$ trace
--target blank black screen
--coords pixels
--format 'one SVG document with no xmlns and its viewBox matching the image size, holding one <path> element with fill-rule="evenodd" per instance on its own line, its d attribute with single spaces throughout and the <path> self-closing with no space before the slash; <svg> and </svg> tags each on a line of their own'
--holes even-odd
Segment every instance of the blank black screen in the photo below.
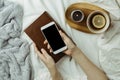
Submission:
<svg viewBox="0 0 120 80">
<path fill-rule="evenodd" d="M 43 32 L 50 45 L 53 50 L 54 51 L 55 51 L 65 46 L 65 44 L 62 39 L 55 25 L 53 25 L 43 30 Z"/>
</svg>

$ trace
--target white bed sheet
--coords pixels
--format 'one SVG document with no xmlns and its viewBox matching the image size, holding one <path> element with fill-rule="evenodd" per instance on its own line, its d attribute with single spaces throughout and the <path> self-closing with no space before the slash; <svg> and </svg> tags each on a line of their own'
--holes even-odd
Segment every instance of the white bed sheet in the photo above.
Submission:
<svg viewBox="0 0 120 80">
<path fill-rule="evenodd" d="M 45 11 L 48 11 L 49 13 L 60 25 L 74 41 L 77 45 L 91 61 L 100 68 L 101 68 L 100 62 L 99 59 L 99 51 L 100 51 L 98 43 L 99 40 L 97 39 L 100 39 L 101 34 L 87 34 L 73 29 L 69 27 L 70 26 L 66 23 L 64 15 L 65 11 L 70 4 L 77 2 L 89 2 L 99 6 L 105 9 L 111 13 L 114 17 L 112 18 L 115 20 L 119 20 L 120 18 L 120 13 L 119 9 L 114 0 L 24 0 L 24 4 L 23 5 L 23 0 L 12 0 L 21 4 L 24 8 L 23 30 L 26 28 L 35 20 Z M 56 65 L 61 74 L 64 79 L 65 80 L 87 80 L 86 77 L 86 76 L 82 70 L 81 69 L 79 65 L 72 59 L 72 61 L 69 61 L 69 57 L 68 56 L 64 56 Z M 39 60 L 36 54 L 35 54 L 33 46 L 31 44 L 31 54 L 30 52 L 32 64 L 33 70 L 33 79 L 36 80 L 50 80 L 51 78 L 49 73 L 47 69 L 44 64 L 43 64 L 41 60 Z M 23 36 L 23 38 L 28 40 L 29 44 L 33 43 L 32 42 L 28 36 L 23 32 L 22 38 Z M 112 7 L 111 5 L 112 3 Z"/>
</svg>

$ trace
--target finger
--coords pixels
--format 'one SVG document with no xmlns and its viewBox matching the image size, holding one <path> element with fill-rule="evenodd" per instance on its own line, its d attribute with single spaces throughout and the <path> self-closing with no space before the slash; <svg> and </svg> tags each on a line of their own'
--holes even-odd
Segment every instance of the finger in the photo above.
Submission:
<svg viewBox="0 0 120 80">
<path fill-rule="evenodd" d="M 50 45 L 48 43 L 47 48 L 50 49 L 51 49 Z"/>
<path fill-rule="evenodd" d="M 43 54 L 39 53 L 38 55 L 40 59 L 44 62 L 46 62 L 46 58 Z"/>
<path fill-rule="evenodd" d="M 42 48 L 41 51 L 46 58 L 49 58 L 50 57 L 46 51 L 46 50 Z"/>
<path fill-rule="evenodd" d="M 45 56 L 39 52 L 35 44 L 33 43 L 35 51 L 39 57 L 44 63 L 45 61 Z"/>
<path fill-rule="evenodd" d="M 66 36 L 68 35 L 66 35 L 60 30 L 59 32 L 62 38 L 65 39 L 70 39 Z"/>
<path fill-rule="evenodd" d="M 50 53 L 54 52 L 52 51 L 54 50 L 50 49 Z"/>
<path fill-rule="evenodd" d="M 70 56 L 71 56 L 72 52 L 71 50 L 67 50 L 65 51 L 64 52 L 64 53 Z"/>
<path fill-rule="evenodd" d="M 44 44 L 47 44 L 49 42 L 46 40 L 45 39 Z"/>
</svg>

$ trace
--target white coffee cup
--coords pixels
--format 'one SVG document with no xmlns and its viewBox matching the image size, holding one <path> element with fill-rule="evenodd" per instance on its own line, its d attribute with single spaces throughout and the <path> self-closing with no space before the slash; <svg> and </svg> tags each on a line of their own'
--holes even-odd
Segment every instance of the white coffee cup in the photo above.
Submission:
<svg viewBox="0 0 120 80">
<path fill-rule="evenodd" d="M 109 28 L 110 24 L 110 18 L 108 14 L 108 13 L 101 11 L 94 11 L 90 13 L 87 18 L 87 22 L 86 23 L 89 30 L 94 33 L 103 33 L 104 32 Z"/>
</svg>

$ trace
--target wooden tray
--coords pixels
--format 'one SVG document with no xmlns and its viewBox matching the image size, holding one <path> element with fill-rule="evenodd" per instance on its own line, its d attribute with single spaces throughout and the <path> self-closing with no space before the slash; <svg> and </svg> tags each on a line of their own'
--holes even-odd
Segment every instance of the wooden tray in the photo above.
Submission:
<svg viewBox="0 0 120 80">
<path fill-rule="evenodd" d="M 67 22 L 70 26 L 71 27 L 77 30 L 88 33 L 92 33 L 87 27 L 86 21 L 89 14 L 93 11 L 97 10 L 102 11 L 108 14 L 109 13 L 105 10 L 95 5 L 93 5 L 89 3 L 74 3 L 76 4 L 71 4 L 73 5 L 69 6 L 65 13 L 65 17 Z M 78 9 L 76 10 L 82 10 L 85 16 L 84 20 L 83 21 L 78 23 L 79 22 L 76 22 L 72 21 L 71 17 L 70 16 L 72 11 L 74 10 Z"/>
</svg>

